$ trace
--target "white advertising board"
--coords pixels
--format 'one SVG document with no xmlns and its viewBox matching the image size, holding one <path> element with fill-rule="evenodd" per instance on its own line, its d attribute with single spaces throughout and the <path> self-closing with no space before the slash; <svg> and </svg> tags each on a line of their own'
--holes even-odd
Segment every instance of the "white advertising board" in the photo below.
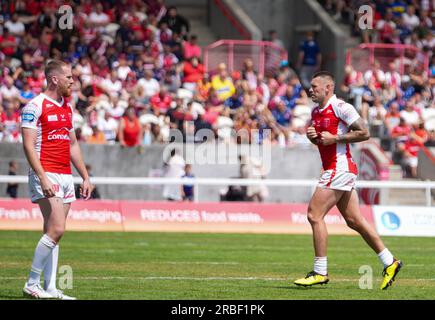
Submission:
<svg viewBox="0 0 435 320">
<path fill-rule="evenodd" d="M 402 206 L 373 206 L 374 218 L 377 230 L 380 235 L 403 236 L 431 236 L 435 237 L 435 207 L 424 207 Z"/>
</svg>

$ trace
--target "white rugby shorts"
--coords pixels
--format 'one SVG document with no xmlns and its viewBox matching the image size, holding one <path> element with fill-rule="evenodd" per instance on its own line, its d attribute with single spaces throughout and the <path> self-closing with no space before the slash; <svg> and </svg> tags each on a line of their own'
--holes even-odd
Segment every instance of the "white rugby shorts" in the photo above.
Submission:
<svg viewBox="0 0 435 320">
<path fill-rule="evenodd" d="M 73 180 L 73 176 L 70 174 L 62 174 L 46 172 L 48 179 L 53 183 L 53 187 L 55 192 L 55 197 L 61 198 L 63 201 L 63 203 L 70 203 L 76 200 Z M 32 173 L 29 176 L 29 190 L 30 196 L 32 203 L 36 203 L 39 199 L 46 198 L 43 193 L 39 178 L 36 174 Z"/>
<path fill-rule="evenodd" d="M 337 190 L 350 191 L 354 188 L 357 176 L 353 173 L 345 171 L 329 170 L 325 170 L 321 176 L 318 182 L 318 187 L 325 188 L 333 189 Z"/>
</svg>

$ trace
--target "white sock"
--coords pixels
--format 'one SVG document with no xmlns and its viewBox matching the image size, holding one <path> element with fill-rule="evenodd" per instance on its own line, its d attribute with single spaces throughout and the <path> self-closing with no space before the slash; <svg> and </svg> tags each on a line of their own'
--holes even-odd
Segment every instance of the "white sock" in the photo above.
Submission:
<svg viewBox="0 0 435 320">
<path fill-rule="evenodd" d="M 383 263 L 384 267 L 386 267 L 390 265 L 394 262 L 394 258 L 391 252 L 386 248 L 378 254 L 378 256 L 381 262 Z"/>
<path fill-rule="evenodd" d="M 52 251 L 48 258 L 45 266 L 43 270 L 44 278 L 44 290 L 51 292 L 52 291 L 56 290 L 56 279 L 58 262 L 59 250 L 59 245 L 56 245 Z"/>
<path fill-rule="evenodd" d="M 39 241 L 36 247 L 29 277 L 27 284 L 30 286 L 40 283 L 40 276 L 49 257 L 52 251 L 56 245 L 56 242 L 50 238 L 47 234 L 44 234 Z"/>
<path fill-rule="evenodd" d="M 327 275 L 327 258 L 326 256 L 324 257 L 315 257 L 314 260 L 314 272 L 315 272 L 321 275 Z"/>
</svg>

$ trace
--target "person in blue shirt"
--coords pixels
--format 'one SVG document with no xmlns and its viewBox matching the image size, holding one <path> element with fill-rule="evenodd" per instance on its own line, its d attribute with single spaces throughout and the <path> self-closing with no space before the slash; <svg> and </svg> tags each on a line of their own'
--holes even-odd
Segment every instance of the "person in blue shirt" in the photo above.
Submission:
<svg viewBox="0 0 435 320">
<path fill-rule="evenodd" d="M 182 187 L 182 196 L 184 201 L 193 201 L 194 197 L 194 186 L 191 184 L 184 184 Z M 194 178 L 194 176 L 192 172 L 192 169 L 190 164 L 186 164 L 184 169 L 185 173 L 182 177 L 183 178 Z"/>
<path fill-rule="evenodd" d="M 30 86 L 26 80 L 24 83 L 23 81 L 23 87 L 21 91 L 20 89 L 20 97 L 19 99 L 21 104 L 25 104 L 35 97 L 37 95 L 31 90 Z"/>
<path fill-rule="evenodd" d="M 287 88 L 286 92 L 282 97 L 281 95 L 281 99 L 285 104 L 287 109 L 293 110 L 295 108 L 297 99 L 300 97 L 300 88 L 295 87 L 291 85 L 288 85 Z"/>
<path fill-rule="evenodd" d="M 243 100 L 241 95 L 236 91 L 232 96 L 228 98 L 224 101 L 224 105 L 232 110 L 234 110 L 242 106 Z"/>
<path fill-rule="evenodd" d="M 387 7 L 391 8 L 393 13 L 394 17 L 399 18 L 401 18 L 402 14 L 406 12 L 407 5 L 404 1 L 400 0 L 389 0 L 387 4 Z"/>
<path fill-rule="evenodd" d="M 298 67 L 302 85 L 306 88 L 309 88 L 311 85 L 311 80 L 314 73 L 320 69 L 321 64 L 322 60 L 322 56 L 318 45 L 314 38 L 314 34 L 312 31 L 308 31 L 306 37 L 306 39 L 301 42 L 299 48 L 299 54 L 298 58 L 297 67 Z"/>
<path fill-rule="evenodd" d="M 275 109 L 272 110 L 272 114 L 278 124 L 285 127 L 288 127 L 290 123 L 292 116 L 291 109 L 286 108 L 286 107 L 285 103 L 281 100 L 279 100 Z"/>
</svg>

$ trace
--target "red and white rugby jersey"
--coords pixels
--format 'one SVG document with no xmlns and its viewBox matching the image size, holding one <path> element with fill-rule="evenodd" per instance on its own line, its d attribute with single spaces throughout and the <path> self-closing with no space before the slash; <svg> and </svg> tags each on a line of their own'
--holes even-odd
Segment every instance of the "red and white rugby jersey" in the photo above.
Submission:
<svg viewBox="0 0 435 320">
<path fill-rule="evenodd" d="M 348 133 L 350 125 L 360 118 L 359 115 L 353 106 L 339 99 L 334 94 L 328 101 L 323 109 L 320 109 L 317 105 L 312 112 L 312 123 L 319 137 L 322 131 L 327 131 L 334 135 L 340 135 Z M 337 143 L 328 146 L 318 145 L 324 171 L 325 170 L 335 170 L 351 172 L 357 175 L 358 169 L 351 156 L 350 151 L 349 144 L 345 143 Z"/>
<path fill-rule="evenodd" d="M 46 172 L 65 174 L 71 174 L 70 155 L 70 140 L 69 133 L 73 131 L 72 118 L 73 112 L 70 104 L 64 97 L 60 103 L 41 93 L 27 104 L 21 111 L 21 126 L 27 128 L 37 129 L 37 138 L 35 147 L 40 159 L 42 166 Z"/>
</svg>

